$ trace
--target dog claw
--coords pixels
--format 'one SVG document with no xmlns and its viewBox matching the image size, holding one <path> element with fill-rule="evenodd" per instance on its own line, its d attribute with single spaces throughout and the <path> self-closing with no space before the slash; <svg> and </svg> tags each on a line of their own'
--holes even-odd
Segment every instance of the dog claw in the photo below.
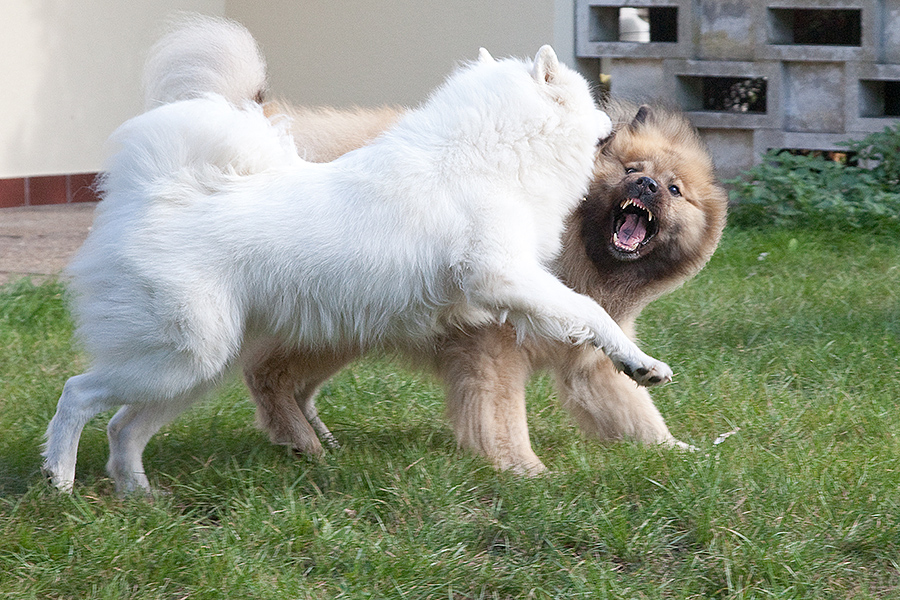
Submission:
<svg viewBox="0 0 900 600">
<path fill-rule="evenodd" d="M 74 481 L 61 479 L 56 475 L 55 475 L 53 470 L 45 464 L 40 467 L 41 476 L 46 483 L 61 493 L 72 494 L 74 487 Z"/>
<path fill-rule="evenodd" d="M 645 366 L 635 367 L 626 363 L 617 363 L 616 367 L 632 379 L 639 385 L 646 387 L 650 387 L 670 382 L 673 375 L 671 368 L 663 362 L 656 361 L 650 367 Z"/>
</svg>

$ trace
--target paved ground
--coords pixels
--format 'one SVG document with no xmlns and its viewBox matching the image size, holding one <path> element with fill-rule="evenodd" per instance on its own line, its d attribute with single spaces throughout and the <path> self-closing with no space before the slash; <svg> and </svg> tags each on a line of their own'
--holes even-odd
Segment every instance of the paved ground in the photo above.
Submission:
<svg viewBox="0 0 900 600">
<path fill-rule="evenodd" d="M 89 231 L 93 218 L 95 203 L 76 203 L 72 204 L 0 209 L 0 285 L 24 276 L 31 276 L 36 281 L 59 273 L 82 243 Z"/>
</svg>

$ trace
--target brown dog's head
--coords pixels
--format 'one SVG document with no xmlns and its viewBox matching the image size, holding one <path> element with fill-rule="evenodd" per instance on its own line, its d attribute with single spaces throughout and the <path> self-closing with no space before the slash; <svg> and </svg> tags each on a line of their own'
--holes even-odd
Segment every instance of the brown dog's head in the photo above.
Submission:
<svg viewBox="0 0 900 600">
<path fill-rule="evenodd" d="M 588 258 L 602 278 L 627 279 L 629 287 L 668 282 L 678 285 L 701 269 L 716 248 L 725 224 L 727 194 L 715 179 L 711 158 L 697 132 L 680 112 L 661 107 L 636 106 L 617 102 L 605 107 L 614 123 L 620 123 L 612 137 L 605 142 L 597 158 L 593 183 L 577 213 L 575 222 Z"/>
</svg>

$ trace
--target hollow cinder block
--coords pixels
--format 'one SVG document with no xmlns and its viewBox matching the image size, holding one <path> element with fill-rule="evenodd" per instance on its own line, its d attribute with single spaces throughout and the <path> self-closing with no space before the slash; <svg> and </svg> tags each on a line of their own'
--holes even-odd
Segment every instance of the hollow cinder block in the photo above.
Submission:
<svg viewBox="0 0 900 600">
<path fill-rule="evenodd" d="M 771 148 L 838 150 L 842 141 L 860 139 L 900 120 L 900 0 L 609 0 L 576 0 L 576 46 L 580 59 L 603 59 L 612 94 L 636 100 L 663 99 L 684 109 L 709 146 L 721 175 L 728 178 L 758 160 L 761 153 Z M 623 7 L 649 21 L 650 39 L 644 43 L 623 40 L 619 27 Z"/>
<path fill-rule="evenodd" d="M 784 94 L 785 94 L 783 127 L 786 131 L 838 133 L 844 130 L 845 115 L 844 96 L 845 87 L 844 74 L 844 67 L 843 63 L 789 62 L 784 65 Z"/>
<path fill-rule="evenodd" d="M 713 0 L 701 0 L 697 5 L 696 21 L 694 25 L 697 42 L 697 58 L 713 60 L 734 60 L 738 61 L 753 60 L 755 53 L 758 3 L 751 0 L 733 0 L 729 1 Z"/>
<path fill-rule="evenodd" d="M 885 63 L 900 64 L 900 0 L 884 0 L 883 4 L 881 30 L 882 35 L 881 58 L 880 62 Z"/>
<path fill-rule="evenodd" d="M 613 59 L 610 66 L 610 93 L 617 97 L 638 102 L 660 99 L 664 99 L 670 95 L 668 88 L 670 79 L 661 60 L 655 59 Z"/>
<path fill-rule="evenodd" d="M 712 152 L 719 179 L 727 179 L 736 177 L 743 171 L 753 166 L 756 162 L 752 152 L 747 151 L 754 147 L 754 131 L 745 129 L 721 129 L 705 128 L 700 130 L 703 139 Z"/>
</svg>

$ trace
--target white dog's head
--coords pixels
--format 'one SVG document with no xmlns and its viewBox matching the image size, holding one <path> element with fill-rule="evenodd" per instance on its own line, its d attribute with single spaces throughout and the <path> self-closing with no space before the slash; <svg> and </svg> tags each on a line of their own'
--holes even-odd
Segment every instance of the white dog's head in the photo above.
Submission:
<svg viewBox="0 0 900 600">
<path fill-rule="evenodd" d="M 450 76 L 421 109 L 417 125 L 446 136 L 446 144 L 454 149 L 454 162 L 464 169 L 485 174 L 499 181 L 515 180 L 540 208 L 567 213 L 584 193 L 592 173 L 597 143 L 610 134 L 612 127 L 609 117 L 597 108 L 588 84 L 582 76 L 560 63 L 551 46 L 543 46 L 531 61 L 511 58 L 496 60 L 484 49 L 480 50 L 478 60 L 467 64 Z"/>
</svg>

